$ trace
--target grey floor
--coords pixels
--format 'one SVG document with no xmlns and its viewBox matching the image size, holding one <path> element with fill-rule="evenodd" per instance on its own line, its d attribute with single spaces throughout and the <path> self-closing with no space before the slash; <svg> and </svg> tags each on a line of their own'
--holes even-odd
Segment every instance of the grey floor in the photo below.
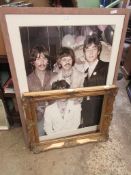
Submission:
<svg viewBox="0 0 131 175">
<path fill-rule="evenodd" d="M 52 150 L 38 154 L 34 154 L 28 150 L 25 146 L 23 139 L 22 128 L 13 129 L 9 131 L 0 131 L 0 175 L 131 175 L 131 105 L 127 96 L 125 88 L 128 82 L 123 79 L 118 81 L 119 91 L 114 105 L 113 118 L 110 128 L 110 139 L 106 142 L 96 143 L 92 143 L 84 145 L 71 148 Z"/>
</svg>

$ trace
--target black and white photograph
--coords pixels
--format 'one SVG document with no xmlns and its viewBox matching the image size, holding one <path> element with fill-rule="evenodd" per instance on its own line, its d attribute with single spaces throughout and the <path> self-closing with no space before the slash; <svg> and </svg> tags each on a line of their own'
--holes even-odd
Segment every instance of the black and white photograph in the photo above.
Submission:
<svg viewBox="0 0 131 175">
<path fill-rule="evenodd" d="M 29 91 L 37 91 L 50 90 L 51 86 L 54 81 L 64 79 L 70 84 L 70 88 L 76 88 L 83 87 L 83 81 L 88 73 L 88 78 L 97 77 L 97 81 L 87 86 L 106 85 L 106 81 L 111 54 L 111 50 L 113 41 L 114 31 L 115 26 L 107 25 L 101 25 L 95 26 L 72 26 L 40 27 L 20 27 L 21 40 L 22 44 L 25 63 Z M 103 72 L 105 74 L 103 77 Z"/>
<path fill-rule="evenodd" d="M 101 25 L 97 26 L 61 26 L 53 27 L 24 27 L 20 28 L 21 39 L 23 48 L 23 52 L 25 60 L 27 79 L 29 91 L 39 91 L 54 90 L 54 83 L 58 84 L 57 89 L 64 89 L 64 86 L 61 85 L 62 81 L 68 84 L 69 88 L 73 89 L 75 88 L 88 87 L 102 85 L 106 85 L 106 82 L 110 60 L 111 51 L 115 26 L 107 25 Z M 76 114 L 80 112 L 79 117 L 80 120 L 79 125 L 74 129 L 93 126 L 96 126 L 92 128 L 97 129 L 96 125 L 98 125 L 100 120 L 103 98 L 102 96 L 97 96 L 95 97 L 88 97 L 84 98 L 79 102 L 79 106 L 75 106 L 74 111 L 75 109 Z M 48 128 L 46 123 L 46 111 L 50 109 L 50 114 L 59 113 L 63 115 L 60 108 L 62 105 L 60 102 L 59 106 L 59 112 L 53 111 L 52 113 L 52 105 L 46 106 L 44 102 L 39 102 L 37 108 L 37 120 L 39 135 L 44 135 L 45 131 L 43 128 L 43 123 L 47 129 Z M 70 123 L 73 130 L 73 123 Z M 61 116 L 63 123 L 65 119 L 62 119 L 63 116 Z M 64 129 L 62 125 L 59 126 Z M 53 125 L 51 121 L 50 125 Z M 57 110 L 57 106 L 55 103 L 56 108 Z M 76 110 L 79 109 L 79 112 Z"/>
</svg>

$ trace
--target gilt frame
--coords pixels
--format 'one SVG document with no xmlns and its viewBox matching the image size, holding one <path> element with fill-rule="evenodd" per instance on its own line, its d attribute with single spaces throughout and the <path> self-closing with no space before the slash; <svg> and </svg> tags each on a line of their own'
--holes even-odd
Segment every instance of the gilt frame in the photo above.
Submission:
<svg viewBox="0 0 131 175">
<path fill-rule="evenodd" d="M 26 116 L 28 116 L 26 120 L 27 124 L 27 128 L 29 137 L 29 144 L 30 148 L 34 153 L 38 153 L 52 149 L 69 147 L 83 144 L 91 142 L 105 141 L 108 139 L 109 135 L 109 128 L 112 117 L 113 105 L 118 88 L 114 85 L 110 86 L 101 86 L 89 88 L 80 88 L 73 90 L 58 90 L 42 92 L 37 92 L 24 93 L 22 98 L 24 110 L 26 114 Z M 36 102 L 43 100 L 53 100 L 65 98 L 79 98 L 85 96 L 95 96 L 97 95 L 104 95 L 104 97 L 101 116 L 100 123 L 98 126 L 98 130 L 97 131 L 87 132 L 81 134 L 71 135 L 64 137 L 54 139 L 40 140 L 36 124 L 37 123 L 35 107 Z"/>
</svg>

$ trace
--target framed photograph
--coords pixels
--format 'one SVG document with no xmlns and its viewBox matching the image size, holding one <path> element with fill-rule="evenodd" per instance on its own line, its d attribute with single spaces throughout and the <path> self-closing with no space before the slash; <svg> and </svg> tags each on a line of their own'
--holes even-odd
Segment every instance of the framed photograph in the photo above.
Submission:
<svg viewBox="0 0 131 175">
<path fill-rule="evenodd" d="M 110 123 L 112 116 L 113 104 L 117 90 L 117 86 L 113 85 L 109 87 L 107 86 L 101 86 L 89 88 L 78 88 L 74 90 L 69 89 L 65 91 L 65 89 L 60 91 L 58 90 L 42 92 L 32 92 L 23 94 L 23 104 L 25 113 L 27 117 L 27 128 L 29 136 L 29 144 L 31 149 L 34 153 L 38 153 L 42 151 L 45 151 L 50 149 L 67 147 L 74 146 L 90 142 L 104 141 L 108 139 L 108 131 Z M 81 104 L 80 102 L 83 98 L 84 100 L 88 97 L 93 98 L 98 100 L 99 98 L 103 98 L 103 103 L 101 107 L 96 111 L 100 110 L 101 116 L 99 120 L 99 124 L 91 126 L 82 126 L 81 119 Z M 39 103 L 43 103 L 46 105 L 43 122 L 38 122 L 37 113 L 37 107 Z M 85 113 L 85 114 L 92 122 L 92 118 L 90 117 L 90 113 Z M 97 119 L 95 116 L 95 120 L 98 120 L 99 115 Z M 42 135 L 39 134 L 42 133 Z"/>
<path fill-rule="evenodd" d="M 71 90 L 73 94 L 77 89 L 82 88 L 81 92 L 90 87 L 106 86 L 108 87 L 116 83 L 117 75 L 122 52 L 124 39 L 129 15 L 128 10 L 124 9 L 94 9 L 62 8 L 2 8 L 0 14 L 0 19 L 6 47 L 9 62 L 11 70 L 21 118 L 26 139 L 28 143 L 28 136 L 26 130 L 26 121 L 27 117 L 23 110 L 23 106 L 21 99 L 24 93 L 39 93 L 44 92 L 44 94 L 57 90 L 57 96 L 61 95 L 61 89 L 68 89 L 67 91 Z M 94 100 L 91 96 L 83 97 L 77 100 L 81 106 L 81 127 L 93 127 L 98 125 L 101 118 L 101 110 L 103 106 L 103 97 L 96 96 Z M 51 103 L 50 100 L 46 102 L 39 101 L 36 105 L 37 108 L 36 113 L 38 121 L 43 121 L 47 106 Z M 95 118 L 92 122 L 87 120 L 86 115 L 89 111 L 91 119 Z M 96 113 L 97 109 L 99 111 L 97 120 Z M 95 106 L 93 105 L 95 101 Z"/>
</svg>

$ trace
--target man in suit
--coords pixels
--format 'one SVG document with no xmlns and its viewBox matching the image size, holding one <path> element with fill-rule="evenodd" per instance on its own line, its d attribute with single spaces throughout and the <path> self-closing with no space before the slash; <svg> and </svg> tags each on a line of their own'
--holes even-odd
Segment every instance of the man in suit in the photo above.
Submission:
<svg viewBox="0 0 131 175">
<path fill-rule="evenodd" d="M 48 51 L 46 47 L 42 45 L 38 45 L 34 47 L 33 47 L 30 52 L 30 59 L 29 61 L 31 65 L 33 70 L 27 77 L 27 78 L 28 83 L 29 91 L 40 91 L 49 90 L 51 88 L 50 85 L 50 80 L 53 73 L 49 70 L 48 66 L 49 64 L 49 55 Z"/>
<path fill-rule="evenodd" d="M 70 88 L 79 88 L 83 86 L 84 77 L 84 73 L 83 73 L 79 71 L 74 67 L 75 61 L 75 57 L 74 53 L 72 49 L 66 47 L 62 47 L 59 52 L 58 56 L 57 57 L 57 63 L 59 67 L 59 69 L 57 75 L 52 78 L 51 81 L 51 86 L 52 84 L 52 83 L 58 80 L 65 80 L 70 86 Z"/>
<path fill-rule="evenodd" d="M 33 71 L 27 76 L 27 80 L 29 89 L 30 92 L 35 91 L 41 91 L 50 90 L 50 81 L 53 74 L 49 69 L 48 71 L 49 59 L 49 55 L 48 51 L 46 47 L 42 45 L 38 45 L 34 47 L 33 47 L 30 52 L 30 60 L 29 60 L 31 65 L 33 69 Z M 43 117 L 46 105 L 46 103 L 44 102 L 37 102 L 37 111 L 36 109 L 37 115 L 37 124 L 39 136 L 41 136 L 45 134 L 43 128 L 43 123 L 44 117 Z"/>
<path fill-rule="evenodd" d="M 88 68 L 87 68 L 85 77 L 83 85 L 84 87 L 88 87 L 102 85 L 106 85 L 106 80 L 108 72 L 109 63 L 108 62 L 104 62 L 100 60 L 100 56 L 102 48 L 102 47 L 101 43 L 96 34 L 92 34 L 94 35 L 87 36 L 84 42 L 84 46 L 83 49 L 85 56 L 85 58 L 88 64 Z M 96 125 L 98 125 L 100 120 L 102 106 L 103 100 L 103 96 L 87 96 L 89 97 L 84 97 L 82 103 L 82 110 L 81 114 L 83 126 L 84 127 Z"/>
</svg>

